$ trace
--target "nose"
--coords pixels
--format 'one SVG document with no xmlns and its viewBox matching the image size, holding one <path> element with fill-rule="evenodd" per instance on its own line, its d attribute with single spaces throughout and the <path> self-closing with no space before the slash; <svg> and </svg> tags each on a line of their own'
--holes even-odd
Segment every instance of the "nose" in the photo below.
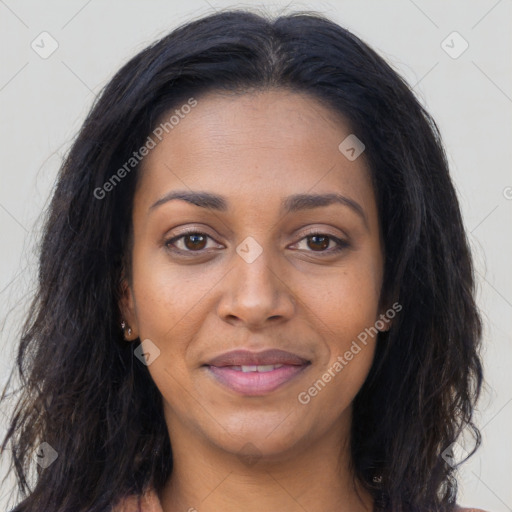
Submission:
<svg viewBox="0 0 512 512">
<path fill-rule="evenodd" d="M 274 261 L 270 261 L 270 250 L 263 250 L 254 261 L 244 259 L 238 253 L 233 256 L 232 269 L 223 281 L 224 288 L 218 306 L 218 315 L 225 321 L 234 325 L 239 324 L 253 330 L 262 329 L 270 323 L 275 324 L 286 321 L 293 317 L 296 303 L 290 284 L 285 282 L 284 277 L 277 267 Z"/>
</svg>

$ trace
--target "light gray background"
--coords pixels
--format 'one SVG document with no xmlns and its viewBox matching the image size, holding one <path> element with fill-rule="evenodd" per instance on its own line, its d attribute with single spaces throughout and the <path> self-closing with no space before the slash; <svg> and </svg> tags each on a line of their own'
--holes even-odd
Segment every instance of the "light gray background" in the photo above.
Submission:
<svg viewBox="0 0 512 512">
<path fill-rule="evenodd" d="M 368 0 L 233 3 L 216 0 L 168 0 L 134 1 L 76 0 L 70 1 L 0 0 L 0 105 L 1 111 L 0 224 L 1 228 L 0 303 L 1 350 L 0 357 L 0 378 L 3 382 L 13 364 L 17 331 L 36 279 L 36 243 L 40 227 L 37 220 L 45 206 L 62 158 L 99 90 L 130 57 L 180 23 L 226 7 L 265 7 L 269 11 L 315 10 L 324 13 L 368 42 L 409 81 L 440 127 L 447 150 L 478 272 L 478 299 L 485 321 L 484 358 L 487 386 L 477 412 L 477 421 L 482 429 L 483 446 L 461 470 L 459 503 L 498 512 L 512 511 L 512 380 L 511 376 L 512 276 L 509 269 L 512 251 L 510 224 L 512 209 L 512 139 L 511 0 L 445 1 L 408 0 L 386 1 Z M 58 49 L 45 60 L 31 48 L 31 44 L 45 30 L 58 42 Z M 441 43 L 456 30 L 470 46 L 456 59 L 447 54 Z M 4 485 L 0 491 L 0 506 L 2 510 L 15 503 L 6 501 L 12 487 Z M 453 46 L 452 53 L 463 48 L 463 41 L 450 37 L 444 45 Z M 1 477 L 7 467 L 3 459 Z"/>
</svg>

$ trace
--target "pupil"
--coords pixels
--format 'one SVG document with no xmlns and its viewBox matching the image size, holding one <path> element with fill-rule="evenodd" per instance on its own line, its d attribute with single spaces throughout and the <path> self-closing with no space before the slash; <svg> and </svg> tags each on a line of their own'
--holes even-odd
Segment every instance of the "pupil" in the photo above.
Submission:
<svg viewBox="0 0 512 512">
<path fill-rule="evenodd" d="M 204 241 L 205 237 L 202 235 L 198 234 L 194 234 L 192 235 L 187 235 L 185 245 L 186 245 L 188 249 L 202 249 L 204 245 Z M 198 248 L 197 242 L 197 238 L 202 238 L 203 245 L 199 247 Z M 189 245 L 188 241 L 192 239 L 195 239 Z"/>
<path fill-rule="evenodd" d="M 321 245 L 320 249 L 324 249 L 328 247 L 329 243 L 328 237 L 327 236 L 313 235 L 309 238 L 312 239 L 323 239 L 324 241 L 325 242 L 319 244 Z M 313 244 L 318 244 L 318 242 L 313 242 Z M 311 248 L 316 248 L 314 247 L 313 247 Z"/>
</svg>

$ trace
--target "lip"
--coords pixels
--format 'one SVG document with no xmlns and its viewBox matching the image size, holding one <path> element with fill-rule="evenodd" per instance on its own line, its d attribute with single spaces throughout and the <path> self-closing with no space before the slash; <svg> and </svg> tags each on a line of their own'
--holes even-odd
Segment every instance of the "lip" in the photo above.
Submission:
<svg viewBox="0 0 512 512">
<path fill-rule="evenodd" d="M 210 374 L 220 383 L 238 394 L 250 396 L 261 396 L 273 391 L 295 378 L 309 366 L 311 362 L 295 354 L 277 349 L 272 349 L 259 352 L 252 352 L 245 350 L 237 350 L 219 355 L 211 360 L 205 365 Z M 280 365 L 276 368 L 263 371 L 242 371 L 241 366 L 266 366 L 269 365 Z"/>
<path fill-rule="evenodd" d="M 235 350 L 221 354 L 207 362 L 206 365 L 218 367 L 231 366 L 254 365 L 273 365 L 277 364 L 290 365 L 304 365 L 311 362 L 293 353 L 277 349 L 268 349 L 260 352 L 254 352 L 246 350 Z"/>
</svg>

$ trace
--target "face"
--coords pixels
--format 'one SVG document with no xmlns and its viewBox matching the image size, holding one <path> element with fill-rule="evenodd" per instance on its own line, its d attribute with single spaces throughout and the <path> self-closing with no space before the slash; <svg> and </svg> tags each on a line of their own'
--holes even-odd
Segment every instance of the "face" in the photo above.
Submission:
<svg viewBox="0 0 512 512">
<path fill-rule="evenodd" d="M 349 125 L 310 96 L 281 90 L 233 95 L 213 93 L 197 98 L 197 105 L 145 156 L 134 199 L 132 269 L 120 306 L 134 338 L 139 337 L 147 354 L 157 355 L 147 368 L 161 393 L 172 444 L 182 436 L 236 454 L 249 442 L 263 455 L 276 457 L 350 424 L 351 403 L 368 374 L 374 354 L 376 337 L 365 335 L 383 312 L 379 307 L 383 270 L 383 255 L 375 197 L 364 156 L 349 160 L 337 147 L 351 133 Z M 191 194 L 200 192 L 215 195 L 187 199 L 170 197 L 175 193 Z M 309 196 L 337 195 L 339 202 Z"/>
</svg>

